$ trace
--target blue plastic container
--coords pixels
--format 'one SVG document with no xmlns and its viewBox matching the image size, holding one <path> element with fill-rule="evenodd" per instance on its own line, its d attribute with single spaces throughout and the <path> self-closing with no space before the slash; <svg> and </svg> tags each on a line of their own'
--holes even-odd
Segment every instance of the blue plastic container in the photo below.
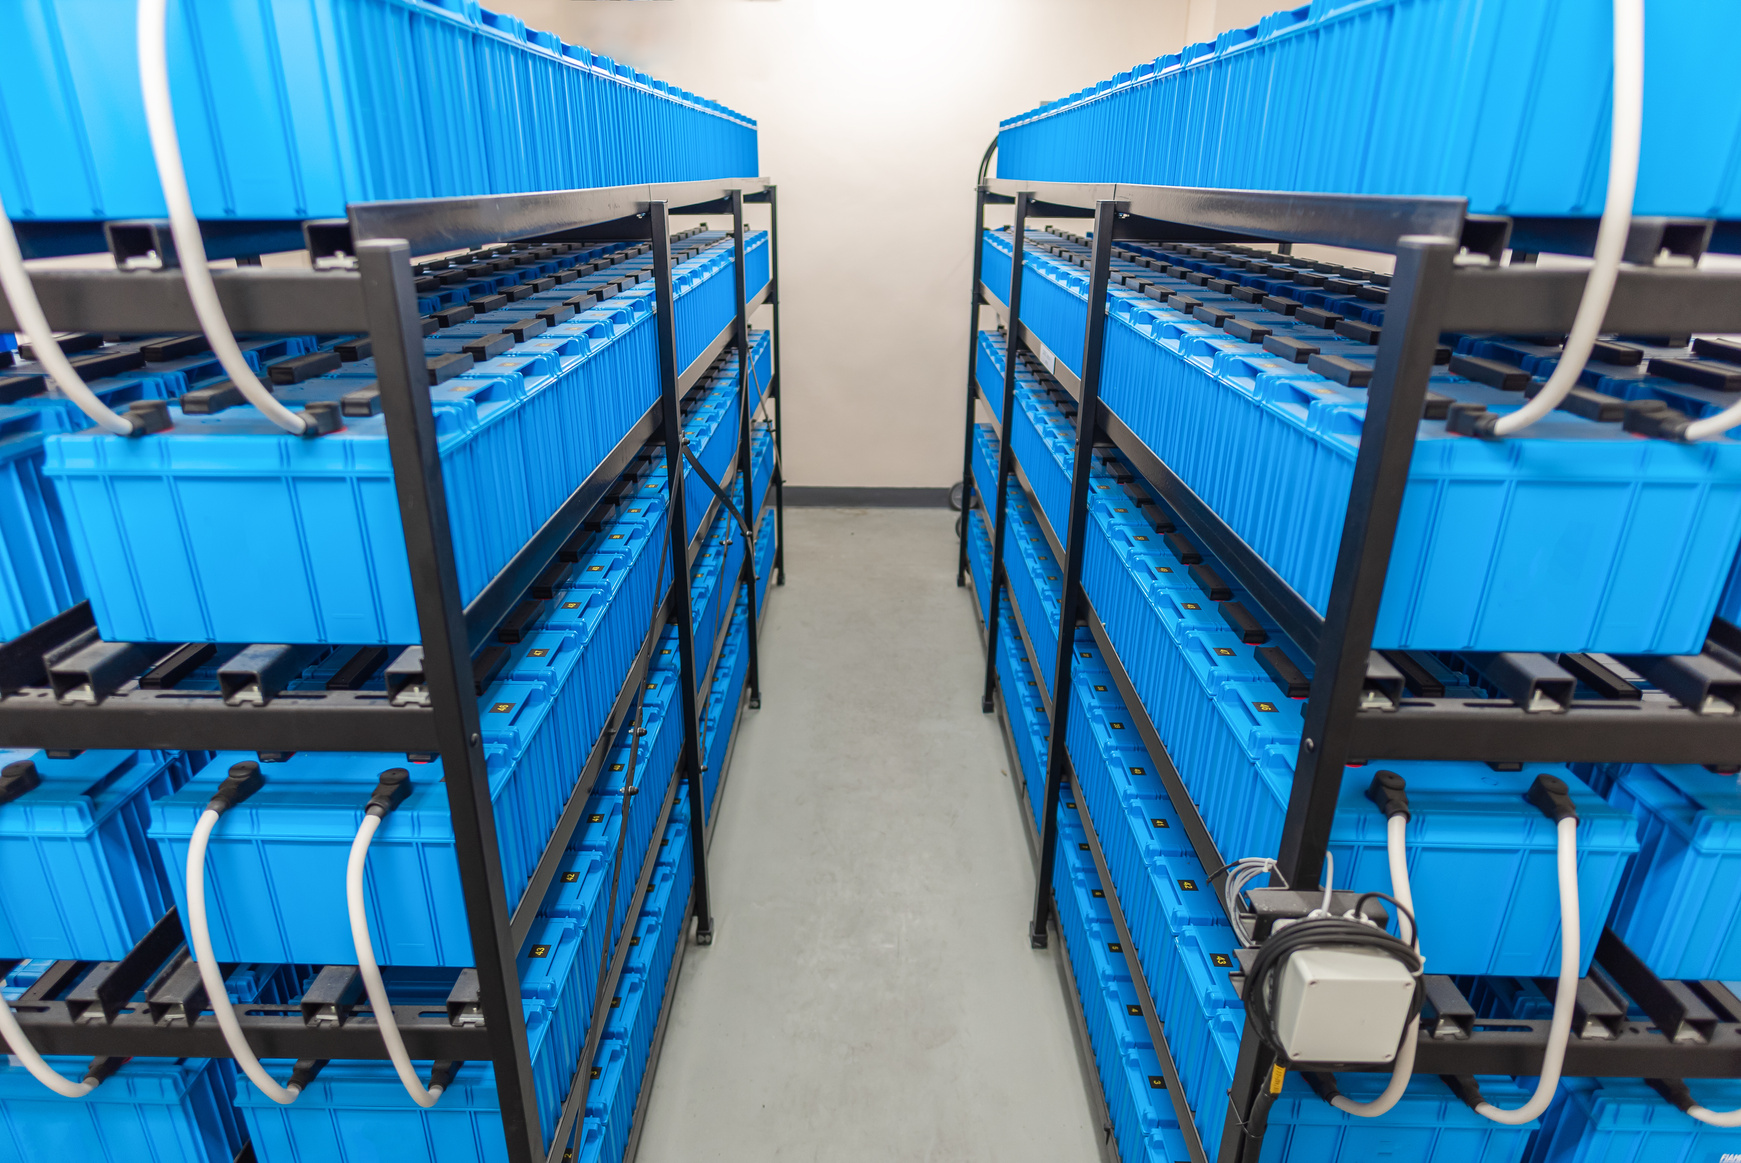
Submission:
<svg viewBox="0 0 1741 1163">
<path fill-rule="evenodd" d="M 259 8 L 180 3 L 170 5 L 168 59 L 177 125 L 196 214 L 207 220 L 294 220 L 345 215 L 346 204 L 384 199 L 506 193 L 753 175 L 758 172 L 754 121 L 468 0 L 298 0 Z M 14 129 L 14 149 L 0 168 L 0 194 L 14 218 L 44 221 L 166 217 L 165 206 L 149 150 L 137 67 L 135 27 L 106 0 L 32 0 L 13 14 L 14 66 L 0 82 L 0 110 Z"/>
<path fill-rule="evenodd" d="M 1698 653 L 1741 543 L 1741 445 L 1723 438 L 1691 445 L 1639 438 L 1611 424 L 1557 412 L 1516 437 L 1495 443 L 1456 436 L 1440 421 L 1422 421 L 1375 634 L 1379 648 Z M 1125 286 L 1110 290 L 1102 400 L 1306 600 L 1320 610 L 1327 603 L 1366 405 L 1366 390 L 1343 386 Z M 1071 368 L 1079 367 L 1087 278 L 1077 268 L 1030 247 L 1025 253 L 1023 319 Z M 1520 397 L 1443 373 L 1433 376 L 1432 390 L 1503 413 L 1516 408 Z M 1370 359 L 1373 348 L 1285 318 L 1273 329 L 1299 331 L 1351 358 Z M 1051 465 L 1017 440 L 1016 450 L 1037 492 Z M 986 232 L 985 251 L 1009 257 L 1008 233 Z M 1222 294 L 1233 315 L 1256 308 Z M 1173 279 L 1199 299 L 1213 293 Z"/>
<path fill-rule="evenodd" d="M 1610 921 L 1616 932 L 1659 976 L 1669 979 L 1741 979 L 1741 918 L 1728 906 L 1741 892 L 1741 792 L 1735 775 L 1718 775 L 1701 766 L 1636 764 L 1621 769 L 1607 794 L 1610 804 L 1636 814 L 1641 834 L 1640 852 L 1627 871 Z"/>
<path fill-rule="evenodd" d="M 189 416 L 172 407 L 173 428 L 143 440 L 127 440 L 90 430 L 52 440 L 45 452 L 100 630 L 107 640 L 404 643 L 420 639 L 382 416 L 351 418 L 342 430 L 316 440 L 286 435 L 246 406 L 207 416 Z M 587 476 L 657 398 L 658 376 L 650 288 L 637 287 L 431 389 L 462 597 L 469 602 Z M 731 246 L 710 248 L 677 268 L 678 328 L 696 350 L 732 318 Z M 307 387 L 306 392 L 351 390 L 372 374 L 366 359 Z M 751 271 L 766 262 L 765 234 L 749 250 Z"/>
<path fill-rule="evenodd" d="M 1735 1130 L 1707 1127 L 1672 1106 L 1641 1080 L 1565 1078 L 1542 1121 L 1542 1131 L 1528 1157 L 1530 1163 L 1718 1163 L 1737 1154 L 1740 1144 Z M 1688 1084 L 1696 1099 L 1714 1110 L 1728 1110 L 1741 1106 L 1741 1084 L 1735 1080 L 1691 1079 Z"/>
<path fill-rule="evenodd" d="M 223 960 L 343 964 L 355 959 L 344 898 L 344 862 L 367 800 L 384 768 L 407 765 L 403 757 L 364 753 L 300 753 L 263 768 L 268 781 L 261 791 L 226 814 L 213 835 L 207 858 L 207 900 L 215 951 Z M 535 678 L 514 679 L 515 667 L 504 667 L 509 677 L 493 682 L 480 701 L 500 851 L 509 898 L 517 901 L 566 802 L 593 738 L 576 730 L 577 705 L 563 695 L 583 688 L 572 669 L 553 687 Z M 440 761 L 411 765 L 414 791 L 382 824 L 371 847 L 366 884 L 375 954 L 383 964 L 466 966 L 473 963 Z M 673 713 L 677 682 L 672 672 L 655 669 L 645 695 L 647 734 L 638 751 L 643 789 L 631 827 L 630 852 L 643 851 L 661 787 L 667 786 L 680 742 L 680 716 Z M 158 804 L 150 834 L 168 867 L 185 867 L 188 840 L 205 803 L 233 763 L 254 758 L 246 753 L 221 753 L 183 789 Z M 621 785 L 629 747 L 619 741 L 600 780 L 602 790 Z M 530 655 L 552 639 L 537 633 L 519 647 L 524 662 L 543 662 Z M 185 880 L 173 877 L 177 901 L 185 910 Z"/>
<path fill-rule="evenodd" d="M 172 902 L 168 874 L 147 834 L 152 801 L 168 795 L 188 779 L 188 763 L 179 752 L 85 751 L 72 758 L 51 759 L 42 751 L 0 750 L 0 766 L 25 761 L 35 766 L 41 785 L 0 808 L 0 916 L 0 956 L 117 961 L 162 917 Z"/>
<path fill-rule="evenodd" d="M 1512 0 L 1472 7 L 1449 0 L 1317 0 L 1165 56 L 1000 123 L 998 177 L 1031 180 L 1466 197 L 1474 213 L 1594 217 L 1602 208 L 1608 162 L 1609 102 L 1587 98 L 1612 86 L 1612 24 L 1607 6 Z M 1741 33 L 1741 14 L 1692 0 L 1658 0 L 1650 7 L 1646 41 L 1644 132 L 1635 210 L 1638 214 L 1741 218 L 1741 193 L 1726 163 L 1741 134 L 1741 110 L 1722 87 L 1720 45 Z"/>
<path fill-rule="evenodd" d="M 1363 794 L 1375 770 L 1394 769 L 1408 781 L 1413 814 L 1409 834 L 1411 881 L 1428 956 L 1443 973 L 1553 975 L 1558 965 L 1558 897 L 1553 824 L 1522 797 L 1541 772 L 1565 779 L 1581 812 L 1578 840 L 1583 963 L 1587 966 L 1629 859 L 1637 850 L 1636 829 L 1622 811 L 1606 803 L 1564 765 L 1529 765 L 1521 772 L 1500 772 L 1480 763 L 1375 761 L 1346 770 L 1330 847 L 1338 886 L 1389 892 L 1384 817 Z M 1132 680 L 1223 857 L 1273 856 L 1279 846 L 1302 726 L 1303 701 L 1287 698 L 1234 634 L 1187 620 L 1215 606 L 1206 593 L 1165 588 L 1154 563 L 1124 537 L 1128 532 L 1109 509 L 1090 513 L 1083 581 L 1122 659 L 1139 668 Z M 1149 873 L 1171 832 L 1149 828 L 1151 808 L 1166 799 L 1156 779 L 1132 777 L 1130 764 L 1153 765 L 1131 726 L 1129 711 L 1088 641 L 1078 648 L 1069 748 L 1134 925 L 1160 925 L 1150 905 L 1172 918 L 1171 888 Z M 1147 595 L 1136 569 L 1151 571 Z M 1145 890 L 1152 879 L 1163 900 Z"/>
</svg>

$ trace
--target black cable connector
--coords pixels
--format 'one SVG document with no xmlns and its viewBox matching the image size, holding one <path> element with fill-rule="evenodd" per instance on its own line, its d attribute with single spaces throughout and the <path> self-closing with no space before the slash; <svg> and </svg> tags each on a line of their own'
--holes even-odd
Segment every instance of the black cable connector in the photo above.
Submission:
<svg viewBox="0 0 1741 1163">
<path fill-rule="evenodd" d="M 93 1058 L 85 1072 L 84 1081 L 94 1087 L 99 1085 L 113 1075 L 131 1058 L 128 1057 L 101 1056 Z"/>
<path fill-rule="evenodd" d="M 451 1087 L 458 1072 L 465 1064 L 463 1060 L 441 1060 L 433 1062 L 428 1089 L 433 1090 L 439 1088 L 445 1090 Z"/>
<path fill-rule="evenodd" d="M 1579 816 L 1566 783 L 1558 777 L 1544 773 L 1537 776 L 1525 796 L 1526 801 L 1557 823 L 1565 819 L 1578 820 Z"/>
<path fill-rule="evenodd" d="M 1400 774 L 1390 770 L 1381 770 L 1376 772 L 1365 794 L 1373 802 L 1378 806 L 1387 819 L 1400 815 L 1406 819 L 1411 818 L 1405 780 Z"/>
<path fill-rule="evenodd" d="M 1486 1101 L 1476 1080 L 1473 1076 L 1444 1074 L 1440 1076 L 1441 1080 L 1451 1091 L 1473 1111 Z"/>
<path fill-rule="evenodd" d="M 328 1065 L 329 1059 L 303 1059 L 296 1062 L 290 1076 L 285 1085 L 287 1089 L 302 1091 L 306 1090 L 319 1074 Z"/>
<path fill-rule="evenodd" d="M 1684 1113 L 1697 1103 L 1684 1080 L 1678 1079 L 1662 1079 L 1646 1078 L 1646 1083 L 1662 1097 Z"/>
<path fill-rule="evenodd" d="M 41 778 L 33 762 L 28 760 L 22 760 L 7 764 L 0 771 L 0 805 L 11 803 L 41 785 Z"/>
<path fill-rule="evenodd" d="M 259 764 L 253 761 L 243 761 L 233 765 L 207 806 L 207 810 L 223 814 L 233 807 L 249 798 L 261 789 L 266 781 Z"/>
<path fill-rule="evenodd" d="M 366 814 L 384 818 L 404 802 L 413 790 L 410 773 L 405 767 L 394 767 L 382 772 L 366 807 Z"/>
</svg>

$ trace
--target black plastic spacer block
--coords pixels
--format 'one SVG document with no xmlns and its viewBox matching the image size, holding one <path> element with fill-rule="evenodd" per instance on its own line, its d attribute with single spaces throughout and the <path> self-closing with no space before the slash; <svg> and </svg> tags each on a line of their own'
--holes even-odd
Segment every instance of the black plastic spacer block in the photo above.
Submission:
<svg viewBox="0 0 1741 1163">
<path fill-rule="evenodd" d="M 168 400 L 144 400 L 132 403 L 129 407 L 126 418 L 130 426 L 129 436 L 136 436 L 163 431 L 171 427 Z"/>
<path fill-rule="evenodd" d="M 343 416 L 341 404 L 335 401 L 315 401 L 306 405 L 302 413 L 305 425 L 302 434 L 305 438 L 314 438 L 337 431 L 343 427 Z"/>
<path fill-rule="evenodd" d="M 41 779 L 34 763 L 28 760 L 22 760 L 7 764 L 0 771 L 0 805 L 13 802 L 42 784 Z"/>
<path fill-rule="evenodd" d="M 1500 439 L 1493 431 L 1499 417 L 1487 411 L 1484 405 L 1461 402 L 1455 402 L 1449 406 L 1446 421 L 1447 430 L 1457 434 L 1491 440 Z"/>
</svg>

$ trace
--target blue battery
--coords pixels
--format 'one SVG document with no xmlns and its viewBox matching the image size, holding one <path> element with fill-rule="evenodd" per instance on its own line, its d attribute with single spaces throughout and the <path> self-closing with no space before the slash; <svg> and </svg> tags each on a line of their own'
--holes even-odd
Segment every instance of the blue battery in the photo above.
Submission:
<svg viewBox="0 0 1741 1163">
<path fill-rule="evenodd" d="M 1735 1130 L 1706 1126 L 1675 1108 L 1644 1082 L 1633 1078 L 1564 1078 L 1552 1104 L 1542 1118 L 1542 1130 L 1527 1158 L 1530 1163 L 1683 1163 L 1719 1161 L 1735 1153 L 1737 1143 Z M 1695 1099 L 1709 1109 L 1722 1111 L 1741 1107 L 1741 1083 L 1731 1079 L 1689 1079 L 1687 1083 Z"/>
<path fill-rule="evenodd" d="M 1609 106 L 1577 99 L 1577 94 L 1608 91 L 1613 70 L 1611 17 L 1605 6 L 1561 6 L 1542 0 L 1506 0 L 1471 10 L 1455 2 L 1360 1 L 1293 7 L 1140 65 L 999 123 L 997 174 L 1005 179 L 1467 198 L 1471 212 L 1524 216 L 1593 217 L 1602 210 L 1609 141 Z M 1741 131 L 1741 116 L 1717 81 L 1724 57 L 1713 45 L 1741 33 L 1741 16 L 1691 0 L 1663 0 L 1652 7 L 1646 49 L 1643 137 L 1634 213 L 1709 218 L 1741 218 L 1741 199 L 1724 166 Z M 1503 58 L 1515 63 L 1497 76 L 1489 63 Z M 1686 141 L 1708 143 L 1691 157 Z"/>
<path fill-rule="evenodd" d="M 236 1103 L 238 1072 L 230 1059 L 178 1059 L 138 1057 L 129 1059 L 86 1097 L 71 1100 L 51 1094 L 15 1061 L 0 1068 L 0 1159 L 10 1163 L 33 1163 L 57 1156 L 119 1163 L 144 1157 L 160 1163 L 231 1163 L 248 1139 Z M 227 979 L 227 991 L 234 1004 L 294 1002 L 311 981 L 291 966 L 244 965 L 233 968 Z M 33 960 L 8 976 L 5 991 L 8 1000 L 16 1000 L 53 962 Z M 78 1079 L 91 1062 L 87 1057 L 47 1056 L 49 1067 L 72 1079 Z"/>
<path fill-rule="evenodd" d="M 172 899 L 168 871 L 147 836 L 153 801 L 170 794 L 188 779 L 188 763 L 180 752 L 140 751 L 84 751 L 71 758 L 50 758 L 42 751 L 0 750 L 5 795 L 25 789 L 0 806 L 0 879 L 8 888 L 0 897 L 0 956 L 117 961 L 167 912 Z"/>
<path fill-rule="evenodd" d="M 80 575 L 85 578 L 99 627 L 107 640 L 408 643 L 419 637 L 382 416 L 349 417 L 343 429 L 316 440 L 286 435 L 245 405 L 213 415 L 187 415 L 172 407 L 172 428 L 140 441 L 89 431 L 60 435 L 45 447 L 46 473 L 54 479 Z M 511 558 L 656 399 L 658 379 L 650 297 L 620 296 L 431 388 L 461 594 L 468 601 Z M 681 328 L 715 334 L 731 320 L 731 247 L 715 248 L 677 267 L 684 288 L 676 310 Z M 367 385 L 370 360 L 334 372 L 331 386 L 348 390 Z M 727 454 L 735 444 L 736 425 L 717 424 Z"/>
<path fill-rule="evenodd" d="M 400 0 L 301 0 L 258 10 L 171 5 L 167 22 L 167 67 L 194 211 L 205 220 L 294 221 L 343 215 L 350 202 L 527 192 L 759 174 L 754 120 L 477 4 L 452 5 Z M 17 63 L 0 92 L 5 119 L 24 128 L 0 173 L 0 195 L 15 218 L 48 222 L 166 217 L 165 204 L 146 134 L 134 29 L 103 0 L 59 0 L 22 9 L 13 29 Z M 371 71 L 382 58 L 397 62 L 391 81 Z"/>
<path fill-rule="evenodd" d="M 1741 923 L 1733 909 L 1717 905 L 1735 900 L 1741 889 L 1741 793 L 1735 774 L 1717 774 L 1702 766 L 1634 764 L 1620 768 L 1607 795 L 1610 803 L 1637 816 L 1640 829 L 1640 852 L 1627 871 L 1610 922 L 1616 933 L 1660 976 L 1667 979 L 1741 979 Z"/>
<path fill-rule="evenodd" d="M 1374 641 L 1385 648 L 1698 653 L 1741 542 L 1741 444 L 1720 438 L 1691 445 L 1639 438 L 1612 424 L 1557 412 L 1513 438 L 1495 443 L 1456 436 L 1440 421 L 1422 422 Z M 1101 399 L 1308 602 L 1321 609 L 1327 602 L 1365 409 L 1366 390 L 1341 385 L 1126 287 L 1111 289 Z M 1076 268 L 1030 248 L 1025 257 L 1023 321 L 1071 367 L 1079 366 L 1087 277 Z M 1518 396 L 1443 373 L 1433 376 L 1432 389 L 1500 415 L 1519 406 Z M 983 249 L 1005 254 L 1011 240 L 988 231 Z M 1037 490 L 1036 471 L 1032 455 L 1023 461 Z M 1328 341 L 1373 350 L 1332 335 Z"/>
</svg>

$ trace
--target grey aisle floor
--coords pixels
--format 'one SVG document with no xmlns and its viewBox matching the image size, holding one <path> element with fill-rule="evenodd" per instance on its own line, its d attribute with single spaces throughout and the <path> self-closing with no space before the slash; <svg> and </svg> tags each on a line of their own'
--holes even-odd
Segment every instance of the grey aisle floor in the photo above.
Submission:
<svg viewBox="0 0 1741 1163">
<path fill-rule="evenodd" d="M 955 586 L 954 514 L 941 510 L 790 509 L 786 514 L 788 584 L 772 590 L 761 644 L 763 708 L 745 713 L 710 852 L 717 932 L 714 945 L 688 948 L 641 1141 L 640 1163 L 794 1160 L 1041 1160 L 1058 1163 L 1099 1158 L 1079 1061 L 1052 953 L 1027 947 L 1034 872 L 997 722 L 979 711 L 982 656 L 969 593 Z"/>
</svg>

